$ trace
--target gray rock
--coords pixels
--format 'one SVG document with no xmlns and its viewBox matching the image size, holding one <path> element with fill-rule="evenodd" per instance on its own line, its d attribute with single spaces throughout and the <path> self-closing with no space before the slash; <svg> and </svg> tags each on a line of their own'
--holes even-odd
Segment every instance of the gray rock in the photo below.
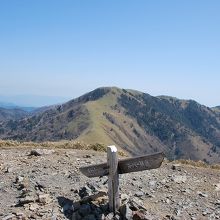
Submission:
<svg viewBox="0 0 220 220">
<path fill-rule="evenodd" d="M 92 193 L 91 189 L 89 187 L 85 186 L 86 187 L 82 187 L 79 189 L 79 193 L 78 193 L 81 198 L 83 198 L 91 195 Z"/>
<path fill-rule="evenodd" d="M 87 154 L 82 157 L 84 158 L 91 158 L 92 156 L 88 154 Z"/>
<path fill-rule="evenodd" d="M 32 149 L 29 155 L 32 156 L 40 156 L 53 154 L 55 151 L 50 149 L 34 149 L 33 151 Z"/>
<path fill-rule="evenodd" d="M 88 181 L 87 186 L 92 192 L 93 193 L 98 191 L 98 187 L 99 189 L 100 187 L 101 186 L 96 183 L 89 183 Z"/>
<path fill-rule="evenodd" d="M 120 214 L 116 213 L 114 217 L 114 220 L 121 220 Z"/>
<path fill-rule="evenodd" d="M 43 204 L 47 204 L 51 202 L 53 200 L 51 199 L 49 194 L 39 194 L 38 197 L 38 202 Z"/>
<path fill-rule="evenodd" d="M 129 206 L 128 204 L 124 204 L 124 205 L 120 207 L 120 212 L 124 220 L 132 220 L 132 211 Z"/>
<path fill-rule="evenodd" d="M 155 196 L 148 192 L 145 192 L 146 197 L 150 198 L 154 198 Z"/>
<path fill-rule="evenodd" d="M 46 189 L 46 184 L 42 182 L 38 182 L 38 180 L 35 185 L 35 188 L 41 191 L 45 191 L 43 190 Z"/>
<path fill-rule="evenodd" d="M 149 187 L 154 188 L 156 187 L 157 181 L 150 181 L 149 183 Z"/>
<path fill-rule="evenodd" d="M 165 185 L 167 182 L 166 178 L 165 180 L 164 178 L 162 181 L 161 179 L 161 184 Z"/>
<path fill-rule="evenodd" d="M 101 214 L 100 218 L 98 219 L 101 220 L 105 220 L 106 219 L 104 214 Z"/>
<path fill-rule="evenodd" d="M 136 220 L 151 220 L 154 219 L 150 216 L 147 216 L 143 213 L 139 211 L 135 211 L 133 214 L 133 218 L 131 219 Z"/>
<path fill-rule="evenodd" d="M 20 176 L 17 176 L 16 179 L 16 183 L 22 183 L 24 181 L 24 177 Z"/>
<path fill-rule="evenodd" d="M 171 202 L 171 200 L 167 198 L 165 202 L 168 204 L 172 203 Z"/>
<path fill-rule="evenodd" d="M 181 170 L 181 165 L 179 164 L 173 164 L 172 166 L 172 170 L 182 171 Z"/>
<path fill-rule="evenodd" d="M 129 200 L 129 196 L 127 194 L 123 193 L 122 195 L 121 193 L 121 202 L 125 202 L 124 203 L 128 201 Z"/>
<path fill-rule="evenodd" d="M 139 200 L 140 199 L 133 197 L 135 198 L 133 198 L 129 200 L 130 208 L 131 206 L 134 210 L 138 210 L 138 209 L 147 211 L 145 207 L 144 206 L 143 202 Z"/>
<path fill-rule="evenodd" d="M 202 214 L 204 216 L 206 216 L 208 213 L 205 211 L 203 211 Z"/>
<path fill-rule="evenodd" d="M 179 184 L 184 183 L 186 182 L 187 178 L 188 177 L 180 175 L 176 175 L 172 177 L 171 180 L 174 181 L 174 182 Z"/>
<path fill-rule="evenodd" d="M 215 203 L 215 205 L 220 206 L 220 200 L 217 200 Z"/>
<path fill-rule="evenodd" d="M 25 214 L 22 212 L 16 212 L 15 215 L 19 218 L 23 218 L 21 217 L 25 218 Z"/>
<path fill-rule="evenodd" d="M 218 184 L 215 184 L 215 191 L 220 191 L 220 183 L 216 183 Z"/>
<path fill-rule="evenodd" d="M 18 205 L 22 205 L 32 203 L 36 201 L 36 198 L 32 196 L 27 196 L 24 198 L 19 199 L 18 204 Z"/>
<path fill-rule="evenodd" d="M 180 216 L 181 214 L 181 210 L 177 208 L 176 207 L 175 211 L 174 211 L 177 216 Z"/>
<path fill-rule="evenodd" d="M 8 167 L 5 172 L 5 173 L 9 173 L 13 172 L 13 168 L 12 167 Z"/>
<path fill-rule="evenodd" d="M 134 196 L 139 198 L 144 196 L 144 193 L 141 191 L 137 192 L 134 194 Z"/>
<path fill-rule="evenodd" d="M 51 220 L 57 220 L 58 218 L 57 219 L 57 214 L 53 213 L 51 217 Z"/>
<path fill-rule="evenodd" d="M 109 213 L 105 218 L 105 220 L 113 220 L 114 218 L 114 213 Z"/>
<path fill-rule="evenodd" d="M 197 194 L 202 197 L 206 197 L 204 198 L 208 197 L 208 195 L 199 191 L 198 190 Z"/>
<path fill-rule="evenodd" d="M 37 211 L 35 210 L 39 209 L 39 205 L 35 203 L 33 203 L 29 206 L 29 210 L 32 211 Z"/>
<path fill-rule="evenodd" d="M 16 216 L 13 214 L 9 214 L 11 215 L 8 215 L 1 219 L 4 220 L 11 220 L 15 219 Z"/>
</svg>

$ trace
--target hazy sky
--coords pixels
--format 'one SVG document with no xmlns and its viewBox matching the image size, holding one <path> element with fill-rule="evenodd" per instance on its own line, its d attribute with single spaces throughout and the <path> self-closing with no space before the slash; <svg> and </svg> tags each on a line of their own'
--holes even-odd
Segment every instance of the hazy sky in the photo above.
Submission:
<svg viewBox="0 0 220 220">
<path fill-rule="evenodd" d="M 35 95 L 58 96 L 72 98 L 101 86 L 116 86 L 124 88 L 136 89 L 154 95 L 168 95 L 186 99 L 194 99 L 202 104 L 210 106 L 220 105 L 220 0 L 215 0 L 184 0 L 180 1 L 174 0 L 135 0 L 39 0 L 0 0 L 0 95 L 19 95 L 26 94 Z"/>
</svg>

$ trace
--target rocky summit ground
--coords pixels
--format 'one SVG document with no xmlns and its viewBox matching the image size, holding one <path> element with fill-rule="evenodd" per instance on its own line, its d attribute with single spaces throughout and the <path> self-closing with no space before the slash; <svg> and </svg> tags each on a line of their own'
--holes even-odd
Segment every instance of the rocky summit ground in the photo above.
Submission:
<svg viewBox="0 0 220 220">
<path fill-rule="evenodd" d="M 90 179 L 80 173 L 79 167 L 106 161 L 106 154 L 101 152 L 64 149 L 39 150 L 27 148 L 0 149 L 0 219 L 4 220 L 15 219 L 50 219 L 52 220 L 71 219 L 75 220 L 80 219 L 88 220 L 103 219 L 199 219 L 220 219 L 220 171 L 216 169 L 197 167 L 186 165 L 164 162 L 159 169 L 134 173 L 124 174 L 120 176 L 121 209 L 115 217 L 108 210 L 106 191 L 107 191 L 107 177 L 95 178 Z"/>
</svg>

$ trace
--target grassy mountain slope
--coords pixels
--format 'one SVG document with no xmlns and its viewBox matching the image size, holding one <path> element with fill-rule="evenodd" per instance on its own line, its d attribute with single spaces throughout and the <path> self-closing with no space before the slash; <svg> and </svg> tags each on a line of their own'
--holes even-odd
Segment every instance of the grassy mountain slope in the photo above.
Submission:
<svg viewBox="0 0 220 220">
<path fill-rule="evenodd" d="M 9 139 L 40 141 L 52 140 L 71 139 L 83 141 L 90 144 L 95 143 L 102 143 L 106 145 L 115 144 L 129 153 L 135 155 L 135 154 L 150 153 L 161 150 L 165 152 L 169 158 L 201 159 L 210 162 L 220 162 L 220 120 L 218 112 L 215 110 L 201 105 L 191 100 L 180 100 L 175 98 L 162 96 L 158 97 L 154 97 L 137 91 L 114 88 L 99 88 L 76 99 L 70 101 L 62 105 L 55 106 L 43 112 L 40 112 L 28 118 L 5 123 L 1 132 L 0 138 Z"/>
<path fill-rule="evenodd" d="M 85 105 L 89 113 L 90 119 L 90 127 L 77 139 L 84 141 L 88 143 L 96 143 L 97 141 L 103 143 L 107 145 L 111 144 L 115 144 L 126 150 L 128 152 L 132 154 L 144 153 L 148 152 L 148 153 L 156 151 L 160 149 L 165 149 L 165 148 L 156 137 L 151 137 L 151 135 L 145 133 L 141 127 L 137 123 L 134 119 L 126 115 L 126 111 L 118 104 L 118 101 L 123 92 L 122 90 L 115 88 L 111 88 L 105 95 L 99 99 L 88 102 Z"/>
</svg>

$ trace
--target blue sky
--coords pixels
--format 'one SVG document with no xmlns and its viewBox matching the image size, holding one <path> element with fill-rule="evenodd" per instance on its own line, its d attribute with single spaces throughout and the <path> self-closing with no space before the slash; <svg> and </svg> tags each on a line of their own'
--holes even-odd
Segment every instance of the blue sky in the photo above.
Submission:
<svg viewBox="0 0 220 220">
<path fill-rule="evenodd" d="M 188 0 L 181 1 L 157 0 L 71 0 L 1 0 L 0 5 L 0 95 L 5 96 L 26 95 L 55 96 L 67 98 L 73 98 L 101 86 L 116 86 L 124 88 L 136 89 L 154 95 L 168 95 L 186 99 L 194 99 L 202 104 L 210 106 L 220 105 L 220 13 L 220 1 Z"/>
</svg>

